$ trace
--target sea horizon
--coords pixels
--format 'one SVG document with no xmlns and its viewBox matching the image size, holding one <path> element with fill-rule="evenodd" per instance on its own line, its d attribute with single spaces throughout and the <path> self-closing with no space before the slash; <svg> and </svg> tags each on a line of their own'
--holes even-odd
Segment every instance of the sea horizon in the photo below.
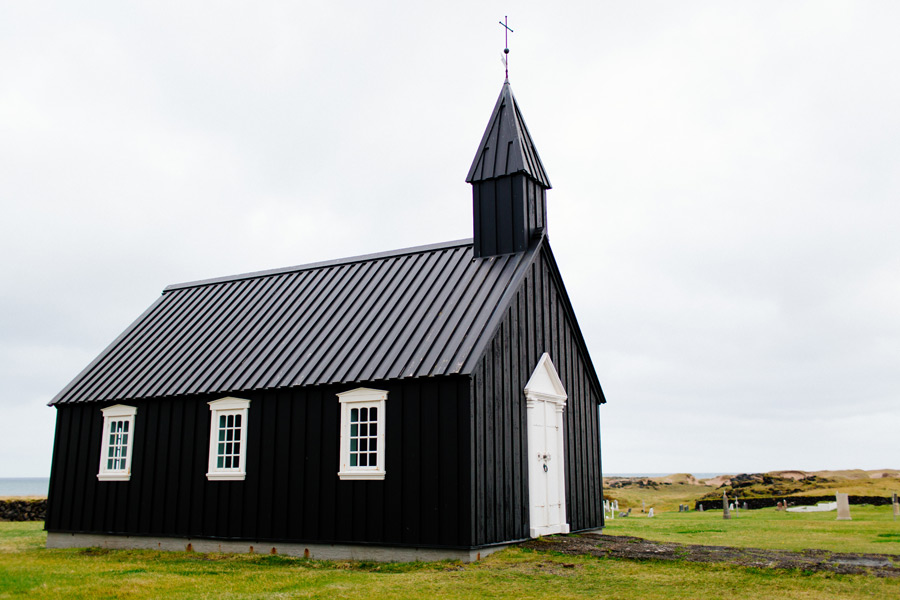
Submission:
<svg viewBox="0 0 900 600">
<path fill-rule="evenodd" d="M 0 477 L 0 497 L 21 496 L 47 496 L 49 489 L 49 477 Z"/>
<path fill-rule="evenodd" d="M 27 496 L 47 496 L 49 491 L 49 477 L 0 477 L 0 497 Z M 660 477 L 673 474 L 660 472 L 629 472 L 625 473 L 604 473 L 604 477 Z M 735 474 L 722 472 L 705 473 L 691 473 L 698 479 L 706 479 L 722 475 Z"/>
</svg>

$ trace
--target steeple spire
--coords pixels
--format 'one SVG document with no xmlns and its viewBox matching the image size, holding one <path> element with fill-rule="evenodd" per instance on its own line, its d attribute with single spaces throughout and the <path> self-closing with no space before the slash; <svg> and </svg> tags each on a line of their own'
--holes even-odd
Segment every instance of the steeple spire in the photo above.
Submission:
<svg viewBox="0 0 900 600">
<path fill-rule="evenodd" d="M 508 81 L 505 80 L 477 152 L 466 179 L 467 183 L 474 183 L 495 177 L 524 172 L 547 189 L 552 188 Z"/>
<path fill-rule="evenodd" d="M 546 190 L 552 187 L 507 79 L 503 86 L 466 179 L 473 187 L 474 239 L 476 257 L 506 254 L 526 250 L 530 239 L 546 230 Z"/>
<path fill-rule="evenodd" d="M 504 33 L 505 35 L 505 46 L 503 51 L 504 55 L 502 59 L 505 69 L 505 79 L 507 82 L 509 78 L 508 63 L 508 56 L 510 51 L 508 41 L 508 33 L 514 32 L 508 25 L 508 16 L 505 16 L 504 21 L 499 22 L 505 29 Z"/>
</svg>

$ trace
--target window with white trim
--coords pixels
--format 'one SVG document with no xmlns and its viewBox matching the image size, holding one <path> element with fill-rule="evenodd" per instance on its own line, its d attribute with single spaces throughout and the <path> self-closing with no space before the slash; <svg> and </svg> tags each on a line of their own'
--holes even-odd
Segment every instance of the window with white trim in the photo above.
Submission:
<svg viewBox="0 0 900 600">
<path fill-rule="evenodd" d="M 244 480 L 246 475 L 246 450 L 248 409 L 250 404 L 249 400 L 228 397 L 208 403 L 211 411 L 211 424 L 208 471 L 207 476 L 208 480 Z"/>
<path fill-rule="evenodd" d="M 387 391 L 359 388 L 350 391 L 337 394 L 341 407 L 340 466 L 339 476 L 342 480 L 365 479 L 381 480 L 385 478 L 385 411 Z"/>
<path fill-rule="evenodd" d="M 135 416 L 137 411 L 136 407 L 121 405 L 114 405 L 101 410 L 104 419 L 99 468 L 97 478 L 102 481 L 129 481 L 131 474 L 131 462 Z"/>
</svg>

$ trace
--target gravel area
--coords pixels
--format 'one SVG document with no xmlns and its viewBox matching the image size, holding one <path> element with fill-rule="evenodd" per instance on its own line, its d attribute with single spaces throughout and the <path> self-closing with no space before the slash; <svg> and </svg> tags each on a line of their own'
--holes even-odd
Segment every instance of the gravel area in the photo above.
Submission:
<svg viewBox="0 0 900 600">
<path fill-rule="evenodd" d="M 523 544 L 524 547 L 573 555 L 588 555 L 639 560 L 664 560 L 709 563 L 724 563 L 744 567 L 782 569 L 796 569 L 812 572 L 830 572 L 844 574 L 867 574 L 883 577 L 900 577 L 900 555 L 879 554 L 842 553 L 819 550 L 789 551 L 658 542 L 630 536 L 616 536 L 592 533 L 578 535 L 556 536 L 532 540 Z"/>
</svg>

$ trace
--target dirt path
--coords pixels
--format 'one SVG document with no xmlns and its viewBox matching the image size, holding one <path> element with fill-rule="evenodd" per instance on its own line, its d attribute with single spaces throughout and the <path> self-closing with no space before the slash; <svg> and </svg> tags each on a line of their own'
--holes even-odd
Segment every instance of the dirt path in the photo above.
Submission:
<svg viewBox="0 0 900 600">
<path fill-rule="evenodd" d="M 588 533 L 579 535 L 550 537 L 523 543 L 524 547 L 573 555 L 587 554 L 600 557 L 611 557 L 633 559 L 678 560 L 707 563 L 726 563 L 737 566 L 782 569 L 799 569 L 805 571 L 825 571 L 844 574 L 868 574 L 884 577 L 900 577 L 900 555 L 840 553 L 821 550 L 789 551 L 697 545 L 650 541 L 635 537 Z"/>
</svg>

